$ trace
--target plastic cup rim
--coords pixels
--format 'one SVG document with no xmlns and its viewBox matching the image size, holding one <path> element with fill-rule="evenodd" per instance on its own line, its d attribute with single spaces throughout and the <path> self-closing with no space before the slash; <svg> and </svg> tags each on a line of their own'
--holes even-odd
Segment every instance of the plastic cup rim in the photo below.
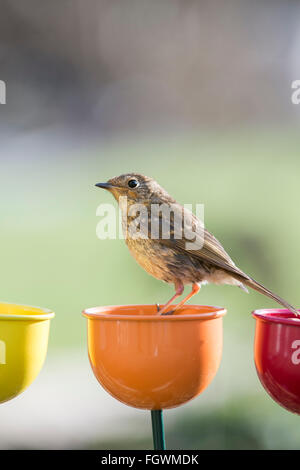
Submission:
<svg viewBox="0 0 300 470">
<path fill-rule="evenodd" d="M 296 316 L 292 317 L 286 317 L 284 316 L 292 313 L 291 311 L 285 308 L 269 308 L 267 309 L 257 309 L 252 312 L 252 316 L 256 319 L 264 321 L 270 323 L 276 323 L 285 325 L 289 325 L 296 326 L 300 327 L 300 316 L 298 319 Z M 280 316 L 274 316 L 274 314 L 280 314 Z M 300 314 L 300 309 L 299 312 Z"/>
<path fill-rule="evenodd" d="M 55 315 L 55 314 L 52 310 L 43 307 L 24 304 L 20 304 L 16 303 L 2 301 L 1 300 L 0 305 L 6 304 L 4 305 L 9 305 L 27 308 L 31 308 L 40 310 L 41 313 L 33 314 L 29 314 L 27 315 L 23 314 L 17 315 L 19 314 L 4 314 L 0 313 L 0 321 L 3 320 L 32 320 L 36 320 L 36 321 L 52 319 Z"/>
<path fill-rule="evenodd" d="M 92 307 L 83 310 L 82 313 L 87 319 L 96 320 L 115 320 L 138 321 L 174 321 L 197 320 L 210 320 L 223 317 L 228 312 L 225 308 L 217 306 L 199 305 L 191 305 L 189 304 L 185 307 L 194 309 L 198 307 L 206 307 L 216 309 L 213 311 L 204 313 L 181 315 L 176 314 L 172 315 L 134 315 L 108 313 L 111 309 L 139 307 L 146 307 L 153 306 L 156 304 L 131 304 L 127 305 L 113 305 Z"/>
</svg>

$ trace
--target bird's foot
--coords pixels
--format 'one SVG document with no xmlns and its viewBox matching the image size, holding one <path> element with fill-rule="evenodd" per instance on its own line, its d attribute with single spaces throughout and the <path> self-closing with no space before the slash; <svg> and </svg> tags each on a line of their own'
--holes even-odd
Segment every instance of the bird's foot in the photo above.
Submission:
<svg viewBox="0 0 300 470">
<path fill-rule="evenodd" d="M 163 310 L 163 306 L 161 309 L 160 306 L 157 302 L 156 304 L 157 312 L 158 315 L 169 315 L 173 314 L 175 310 L 174 309 L 169 311 L 160 313 L 161 310 Z"/>
<path fill-rule="evenodd" d="M 171 310 L 170 310 L 161 314 L 162 315 L 172 315 L 175 311 L 175 309 Z"/>
</svg>

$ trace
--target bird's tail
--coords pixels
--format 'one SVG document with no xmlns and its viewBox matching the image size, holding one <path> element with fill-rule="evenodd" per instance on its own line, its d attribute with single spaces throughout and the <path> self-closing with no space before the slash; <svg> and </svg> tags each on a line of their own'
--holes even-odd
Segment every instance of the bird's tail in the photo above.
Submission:
<svg viewBox="0 0 300 470">
<path fill-rule="evenodd" d="M 243 279 L 242 282 L 248 286 L 261 293 L 271 298 L 292 312 L 296 315 L 300 315 L 300 312 L 295 308 L 279 296 L 274 293 L 250 277 L 249 279 Z"/>
</svg>

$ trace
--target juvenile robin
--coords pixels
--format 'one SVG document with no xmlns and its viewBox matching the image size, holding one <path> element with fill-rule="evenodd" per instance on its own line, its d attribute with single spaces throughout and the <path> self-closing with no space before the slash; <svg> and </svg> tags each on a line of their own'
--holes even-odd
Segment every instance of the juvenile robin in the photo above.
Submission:
<svg viewBox="0 0 300 470">
<path fill-rule="evenodd" d="M 246 274 L 236 266 L 217 239 L 205 229 L 201 221 L 192 213 L 177 202 L 153 179 L 137 173 L 131 173 L 112 178 L 105 183 L 99 183 L 95 186 L 108 190 L 116 199 L 122 212 L 123 228 L 126 243 L 131 253 L 138 263 L 150 274 L 156 278 L 175 285 L 175 293 L 172 297 L 157 313 L 162 314 L 170 314 L 179 308 L 200 290 L 201 285 L 208 283 L 235 285 L 247 291 L 246 285 L 275 300 L 298 316 L 298 311 L 283 299 Z M 191 292 L 180 302 L 169 311 L 170 305 L 184 292 L 184 287 L 189 284 L 193 286 Z"/>
</svg>

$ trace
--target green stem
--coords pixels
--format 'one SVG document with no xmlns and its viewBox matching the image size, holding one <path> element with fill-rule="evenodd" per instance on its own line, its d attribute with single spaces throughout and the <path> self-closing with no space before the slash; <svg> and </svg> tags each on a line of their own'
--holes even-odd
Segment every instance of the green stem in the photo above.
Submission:
<svg viewBox="0 0 300 470">
<path fill-rule="evenodd" d="M 153 435 L 153 440 L 154 450 L 166 450 L 166 446 L 164 432 L 163 414 L 162 410 L 151 410 L 152 431 Z"/>
</svg>

